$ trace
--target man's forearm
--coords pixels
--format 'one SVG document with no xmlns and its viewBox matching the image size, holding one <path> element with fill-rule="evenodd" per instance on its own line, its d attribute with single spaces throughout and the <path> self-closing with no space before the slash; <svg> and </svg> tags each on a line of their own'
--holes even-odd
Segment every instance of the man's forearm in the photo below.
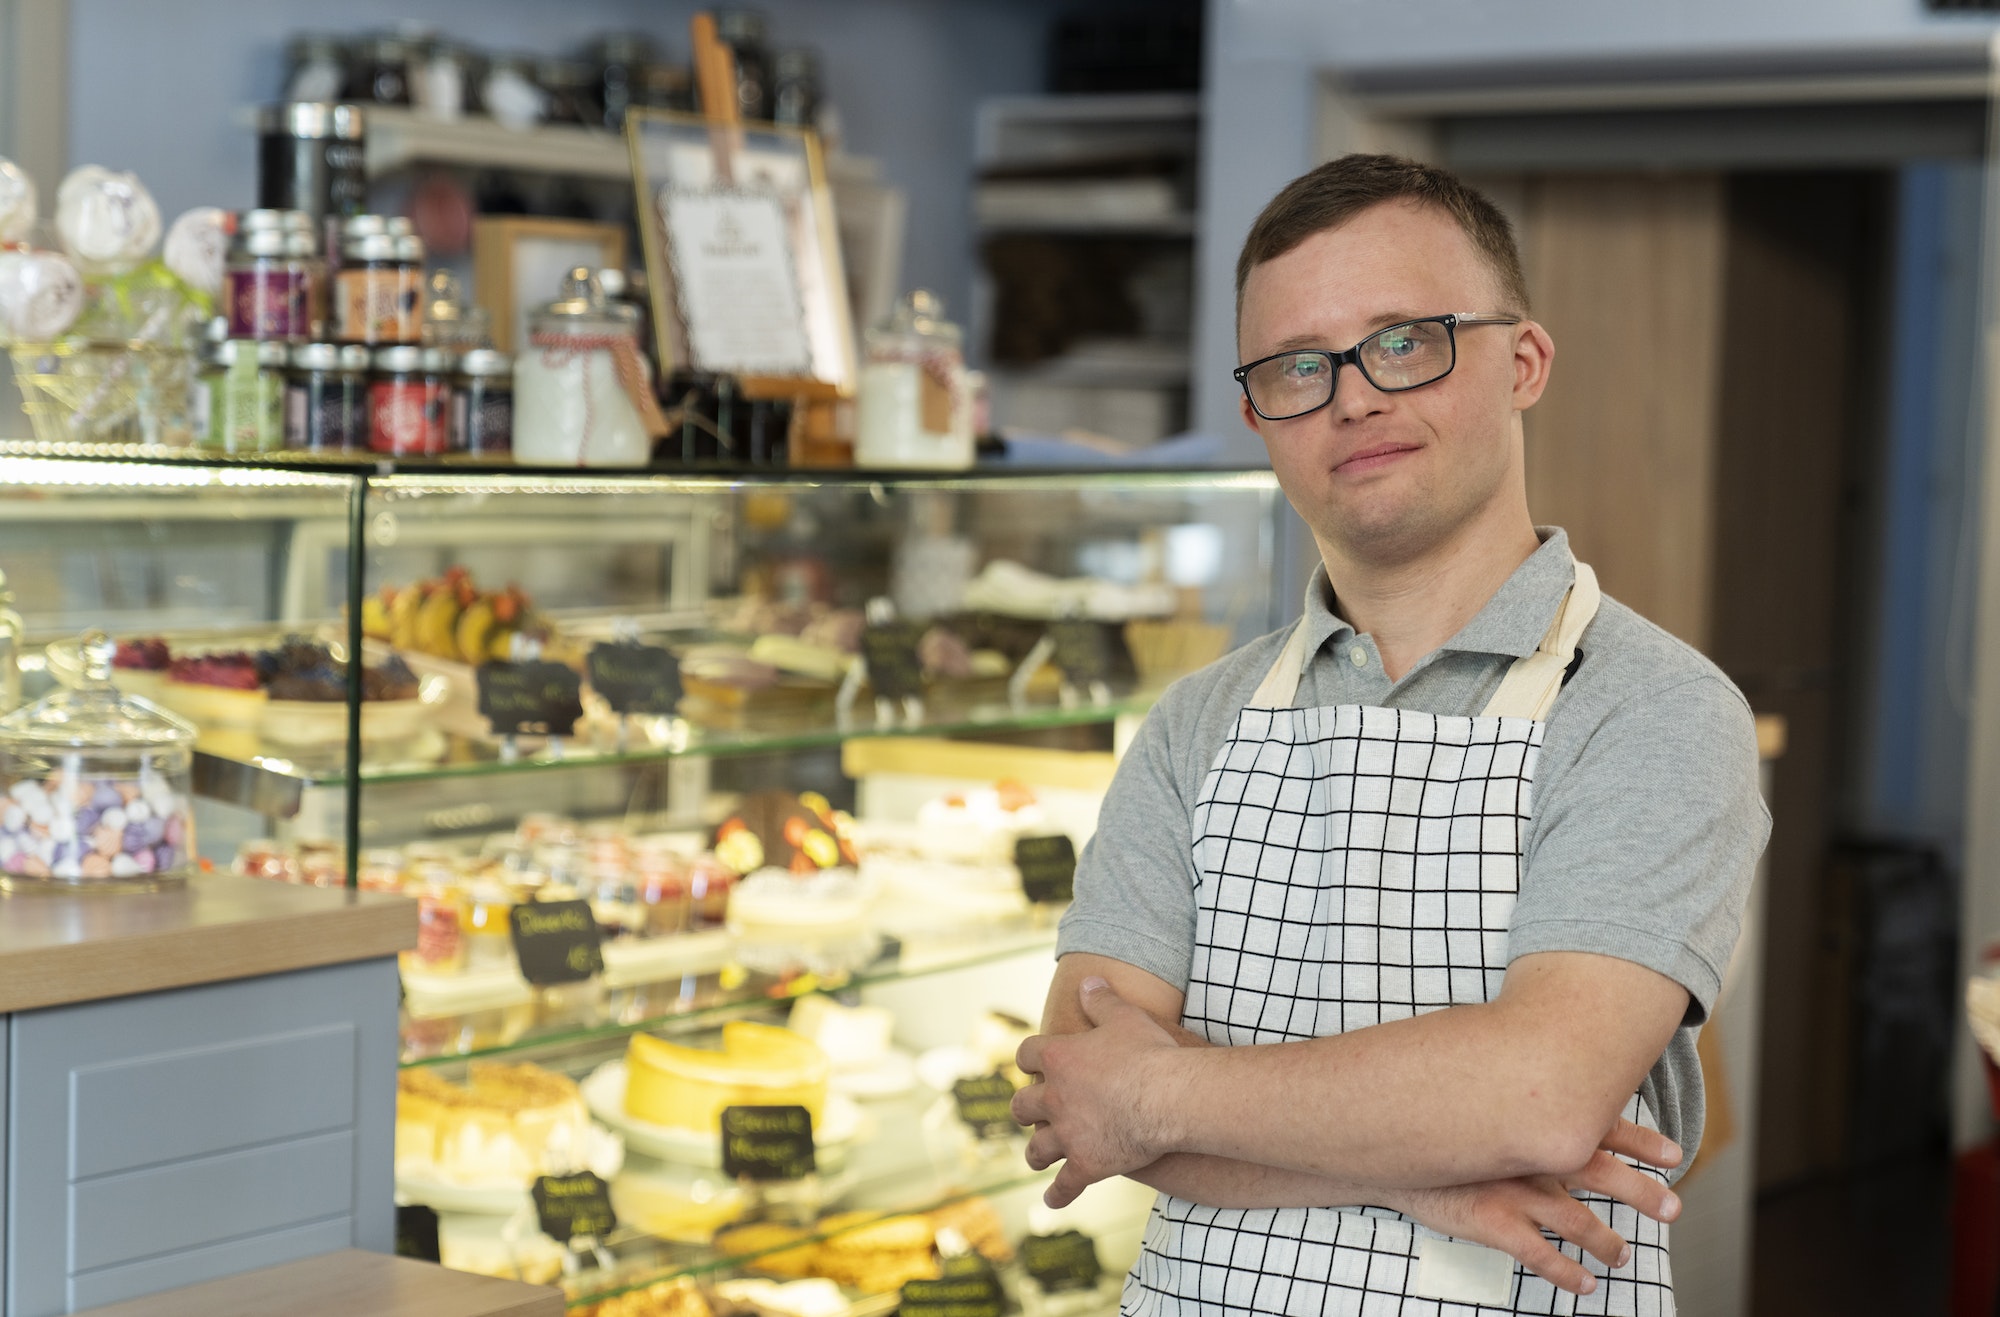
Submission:
<svg viewBox="0 0 2000 1317">
<path fill-rule="evenodd" d="M 1345 1207 L 1388 1204 L 1382 1201 L 1387 1195 L 1317 1175 L 1199 1154 L 1171 1153 L 1128 1177 L 1164 1193 L 1206 1206 L 1222 1208 Z"/>
</svg>

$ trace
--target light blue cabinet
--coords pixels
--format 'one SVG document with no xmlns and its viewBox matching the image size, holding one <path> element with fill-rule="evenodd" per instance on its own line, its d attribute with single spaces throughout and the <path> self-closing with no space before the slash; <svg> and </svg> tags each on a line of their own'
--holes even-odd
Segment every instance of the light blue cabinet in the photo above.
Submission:
<svg viewBox="0 0 2000 1317">
<path fill-rule="evenodd" d="M 394 958 L 376 959 L 20 1013 L 0 1020 L 0 1090 L 5 1092 L 6 1137 L 0 1151 L 9 1204 L 0 1238 L 7 1317 L 45 1317 L 350 1247 L 392 1250 L 397 980 Z"/>
</svg>

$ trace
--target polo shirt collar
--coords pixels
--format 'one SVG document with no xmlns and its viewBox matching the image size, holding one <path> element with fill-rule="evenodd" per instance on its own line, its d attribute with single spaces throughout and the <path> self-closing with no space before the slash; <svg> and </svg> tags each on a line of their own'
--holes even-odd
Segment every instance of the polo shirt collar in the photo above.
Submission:
<svg viewBox="0 0 2000 1317">
<path fill-rule="evenodd" d="M 1565 531 L 1556 527 L 1536 527 L 1542 545 L 1521 563 L 1476 615 L 1438 651 L 1485 653 L 1521 658 L 1536 652 L 1564 595 L 1574 581 L 1574 562 Z M 1355 628 L 1336 613 L 1331 586 L 1323 563 L 1316 568 L 1306 590 L 1303 615 L 1307 656 L 1316 655 L 1327 642 L 1343 640 L 1356 634 Z"/>
</svg>

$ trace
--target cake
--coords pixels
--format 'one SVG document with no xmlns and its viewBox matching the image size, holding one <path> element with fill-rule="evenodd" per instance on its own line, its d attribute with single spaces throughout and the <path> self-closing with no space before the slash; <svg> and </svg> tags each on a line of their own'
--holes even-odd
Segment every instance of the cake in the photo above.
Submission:
<svg viewBox="0 0 2000 1317">
<path fill-rule="evenodd" d="M 859 821 L 853 826 L 861 876 L 877 902 L 878 920 L 887 931 L 904 938 L 987 929 L 1026 917 L 1029 908 L 1013 856 L 1017 839 L 1047 830 L 1049 826 L 1031 791 L 1018 783 L 1002 781 L 993 787 L 949 795 L 924 804 L 915 823 Z"/>
<path fill-rule="evenodd" d="M 591 1142 L 591 1121 L 575 1082 L 533 1064 L 472 1063 L 467 1086 L 454 1085 L 427 1069 L 407 1069 L 400 1073 L 395 1145 L 398 1173 L 433 1176 L 460 1183 L 530 1183 L 539 1175 L 565 1173 L 582 1166 Z"/>
<path fill-rule="evenodd" d="M 888 1010 L 878 1007 L 845 1007 L 824 994 L 814 993 L 796 999 L 788 1021 L 788 1028 L 818 1045 L 826 1053 L 835 1071 L 860 1070 L 879 1065 L 889 1056 L 895 1017 Z"/>
<path fill-rule="evenodd" d="M 827 976 L 848 973 L 868 964 L 880 952 L 881 938 L 867 918 L 870 904 L 867 888 L 853 869 L 829 869 L 803 874 L 779 868 L 763 868 L 737 883 L 729 900 L 727 926 L 735 938 L 734 960 L 746 969 L 780 976 L 801 971 Z"/>
<path fill-rule="evenodd" d="M 722 1110 L 728 1106 L 804 1105 L 817 1125 L 823 1117 L 830 1066 L 827 1056 L 815 1043 L 783 1028 L 750 1021 L 731 1021 L 723 1026 L 720 1050 L 684 1046 L 641 1033 L 633 1034 L 628 1045 L 625 1111 L 637 1120 L 702 1136 L 720 1136 Z"/>
</svg>

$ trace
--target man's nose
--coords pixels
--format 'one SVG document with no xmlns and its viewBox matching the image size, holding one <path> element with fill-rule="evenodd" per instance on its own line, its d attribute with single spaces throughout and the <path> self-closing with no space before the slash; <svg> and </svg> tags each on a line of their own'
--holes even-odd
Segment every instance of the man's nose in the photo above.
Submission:
<svg viewBox="0 0 2000 1317">
<path fill-rule="evenodd" d="M 1339 365 L 1334 379 L 1332 399 L 1327 409 L 1335 419 L 1343 421 L 1358 420 L 1383 410 L 1388 396 L 1378 389 L 1369 381 L 1356 363 L 1348 362 Z"/>
</svg>

